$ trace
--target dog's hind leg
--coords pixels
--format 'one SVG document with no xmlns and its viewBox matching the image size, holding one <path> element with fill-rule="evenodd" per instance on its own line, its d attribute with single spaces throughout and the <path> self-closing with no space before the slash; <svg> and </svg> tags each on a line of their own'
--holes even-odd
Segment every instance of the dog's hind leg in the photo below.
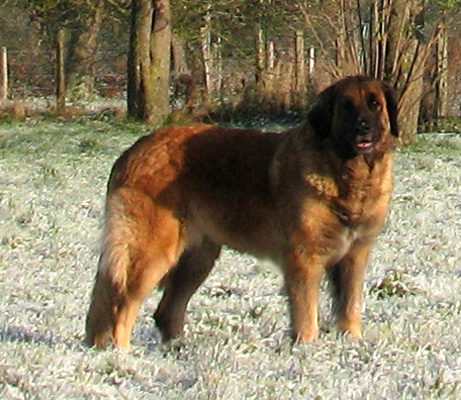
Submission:
<svg viewBox="0 0 461 400">
<path fill-rule="evenodd" d="M 182 240 L 181 225 L 171 212 L 157 205 L 147 195 L 132 189 L 119 189 L 108 197 L 105 235 L 102 253 L 100 259 L 91 303 L 86 322 L 86 343 L 104 348 L 111 336 L 116 347 L 129 350 L 132 329 L 136 316 L 143 301 L 177 261 L 181 252 Z"/>
<path fill-rule="evenodd" d="M 162 340 L 167 341 L 173 338 L 181 336 L 183 333 L 185 314 L 188 303 L 191 297 L 208 276 L 220 252 L 220 246 L 205 237 L 199 246 L 197 245 L 186 250 L 181 257 L 176 267 L 170 272 L 165 281 L 165 288 L 163 297 L 154 316 L 156 323 L 162 334 Z"/>
</svg>

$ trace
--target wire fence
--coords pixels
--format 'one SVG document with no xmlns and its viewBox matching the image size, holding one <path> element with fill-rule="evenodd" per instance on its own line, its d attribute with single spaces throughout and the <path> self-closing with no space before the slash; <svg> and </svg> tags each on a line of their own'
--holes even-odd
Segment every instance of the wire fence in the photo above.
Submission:
<svg viewBox="0 0 461 400">
<path fill-rule="evenodd" d="M 47 46 L 37 46 L 36 48 L 26 49 L 7 49 L 8 55 L 8 98 L 14 98 L 38 97 L 55 95 L 57 85 L 57 57 L 56 50 Z M 116 97 L 125 93 L 127 88 L 127 53 L 125 48 L 113 50 L 99 50 L 98 57 L 94 67 L 94 89 L 97 94 L 103 97 Z M 241 89 L 242 84 L 247 84 L 254 79 L 256 66 L 254 56 L 249 55 L 233 56 L 224 56 L 220 57 L 219 71 L 214 71 L 214 75 L 219 74 L 219 79 L 224 87 L 230 87 L 230 92 Z M 287 44 L 277 47 L 276 56 L 286 62 L 293 62 L 294 57 L 293 48 Z M 306 58 L 309 57 L 308 50 L 306 50 Z M 178 77 L 173 74 L 173 79 Z M 289 43 L 288 39 L 284 41 Z"/>
<path fill-rule="evenodd" d="M 47 50 L 40 47 L 35 49 L 25 50 L 8 50 L 7 68 L 8 74 L 8 84 L 7 95 L 9 99 L 47 98 L 56 94 L 57 81 L 56 72 L 56 53 L 51 49 Z M 125 97 L 127 88 L 127 55 L 125 50 L 101 50 L 95 66 L 94 93 L 100 97 L 110 99 L 120 99 Z M 254 59 L 250 57 L 227 57 L 221 61 L 222 67 L 219 72 L 220 88 L 220 98 L 242 95 L 248 86 L 254 83 L 256 69 Z M 451 70 L 449 116 L 461 118 L 461 79 L 460 68 Z M 289 51 L 278 51 L 290 60 Z M 172 85 L 181 86 L 177 79 L 172 81 Z M 289 76 L 282 76 L 283 80 L 288 80 Z M 176 94 L 174 87 L 171 93 Z M 279 90 L 282 85 L 278 85 Z"/>
<path fill-rule="evenodd" d="M 11 98 L 44 97 L 56 94 L 56 54 L 42 50 L 18 51 L 8 51 L 8 96 Z M 117 97 L 125 94 L 127 81 L 126 76 L 126 55 L 112 51 L 100 52 L 100 56 L 95 66 L 95 92 L 103 97 Z"/>
</svg>

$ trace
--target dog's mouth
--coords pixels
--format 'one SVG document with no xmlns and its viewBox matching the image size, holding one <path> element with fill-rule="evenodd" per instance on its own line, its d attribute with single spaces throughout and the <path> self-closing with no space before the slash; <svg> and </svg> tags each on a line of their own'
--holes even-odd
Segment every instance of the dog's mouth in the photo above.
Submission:
<svg viewBox="0 0 461 400">
<path fill-rule="evenodd" d="M 368 153 L 374 150 L 375 144 L 376 144 L 372 134 L 368 133 L 365 134 L 362 134 L 357 136 L 355 141 L 356 151 L 360 154 Z"/>
<path fill-rule="evenodd" d="M 364 139 L 356 143 L 356 145 L 357 149 L 362 152 L 367 152 L 372 150 L 374 146 L 373 142 L 370 140 Z"/>
</svg>

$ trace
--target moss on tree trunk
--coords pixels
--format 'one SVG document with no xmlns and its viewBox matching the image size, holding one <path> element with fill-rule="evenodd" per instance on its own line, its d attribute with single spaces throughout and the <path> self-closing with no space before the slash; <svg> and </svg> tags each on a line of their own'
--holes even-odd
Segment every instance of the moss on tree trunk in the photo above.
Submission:
<svg viewBox="0 0 461 400">
<path fill-rule="evenodd" d="M 88 98 L 94 94 L 95 71 L 95 66 L 97 58 L 97 53 L 99 45 L 99 35 L 105 3 L 105 0 L 96 0 L 90 13 L 81 18 L 79 26 L 71 31 L 67 61 L 67 67 L 66 82 L 69 95 L 77 99 Z"/>
<path fill-rule="evenodd" d="M 132 7 L 130 46 L 128 65 L 128 110 L 129 116 L 147 123 L 158 125 L 162 123 L 170 112 L 169 96 L 170 86 L 170 62 L 171 28 L 169 0 L 133 0 Z"/>
</svg>

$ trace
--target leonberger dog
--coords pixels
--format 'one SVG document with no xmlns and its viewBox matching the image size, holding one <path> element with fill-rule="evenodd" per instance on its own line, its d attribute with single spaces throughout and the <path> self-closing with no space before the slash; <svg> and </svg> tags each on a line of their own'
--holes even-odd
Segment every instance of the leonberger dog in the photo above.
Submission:
<svg viewBox="0 0 461 400">
<path fill-rule="evenodd" d="M 86 324 L 86 343 L 104 348 L 110 339 L 117 348 L 129 349 L 132 329 L 140 306 L 155 286 L 160 285 L 165 291 L 154 316 L 164 341 L 183 335 L 186 308 L 191 297 L 208 276 L 223 245 L 260 257 L 269 258 L 281 265 L 289 303 L 292 337 L 297 342 L 313 342 L 319 335 L 318 312 L 319 287 L 325 274 L 331 282 L 334 310 L 339 329 L 354 338 L 361 339 L 361 306 L 365 267 L 374 242 L 383 225 L 391 196 L 394 141 L 398 134 L 396 102 L 391 88 L 381 81 L 361 76 L 347 77 L 323 91 L 308 113 L 306 123 L 282 133 L 266 133 L 256 130 L 227 128 L 202 124 L 164 128 L 140 139 L 115 162 L 108 182 L 103 247 Z"/>
</svg>

